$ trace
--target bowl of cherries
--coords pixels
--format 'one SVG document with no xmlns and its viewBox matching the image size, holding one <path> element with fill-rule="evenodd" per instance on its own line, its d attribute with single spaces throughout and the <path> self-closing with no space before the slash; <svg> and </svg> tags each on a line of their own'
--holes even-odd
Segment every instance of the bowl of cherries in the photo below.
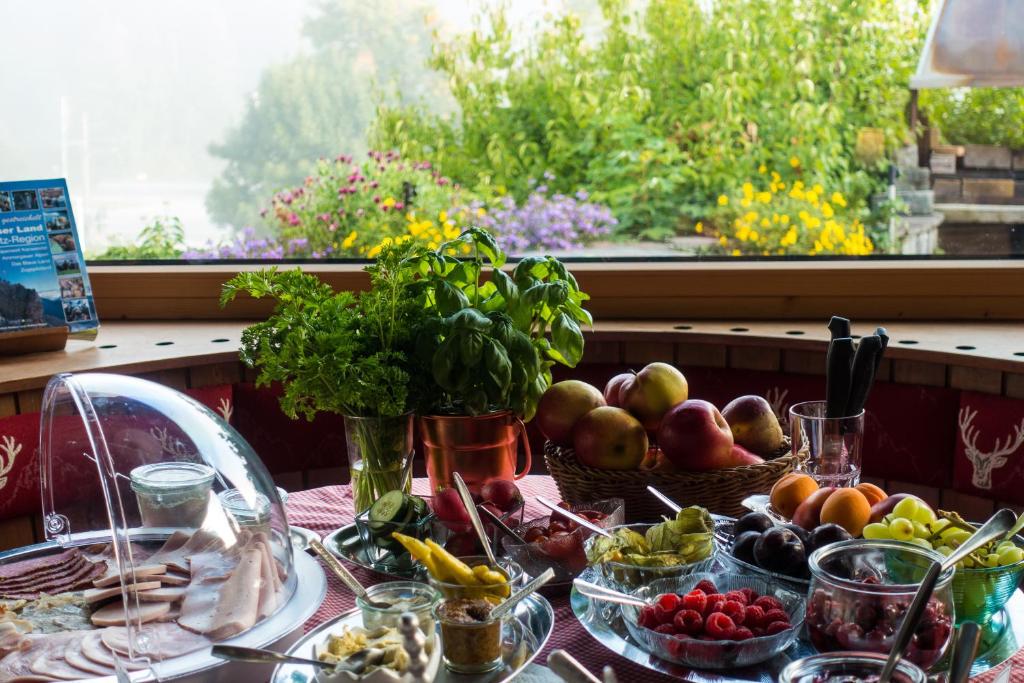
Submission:
<svg viewBox="0 0 1024 683">
<path fill-rule="evenodd" d="M 805 601 L 801 595 L 752 576 L 699 573 L 680 577 L 660 579 L 633 591 L 633 596 L 645 601 L 647 606 L 621 605 L 622 617 L 633 639 L 650 654 L 662 659 L 699 669 L 716 669 L 742 667 L 767 661 L 787 649 L 796 639 L 804 621 Z"/>
<path fill-rule="evenodd" d="M 503 548 L 509 557 L 521 565 L 526 573 L 535 576 L 550 568 L 554 570 L 555 576 L 549 585 L 565 585 L 582 572 L 587 565 L 583 542 L 594 533 L 555 512 L 550 515 L 530 520 L 513 529 L 524 542 L 518 542 L 507 536 L 503 536 Z M 622 499 L 614 498 L 594 502 L 574 504 L 560 502 L 559 506 L 603 528 L 624 524 L 624 503 Z"/>
</svg>

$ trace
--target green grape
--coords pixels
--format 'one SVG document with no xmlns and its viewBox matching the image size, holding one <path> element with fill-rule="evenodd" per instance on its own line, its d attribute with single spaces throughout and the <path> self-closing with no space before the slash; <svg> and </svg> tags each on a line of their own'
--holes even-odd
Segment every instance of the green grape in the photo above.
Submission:
<svg viewBox="0 0 1024 683">
<path fill-rule="evenodd" d="M 985 566 L 990 567 L 994 567 L 999 566 L 1000 562 L 999 560 L 1000 556 L 994 553 L 990 553 L 984 557 L 985 562 Z"/>
<path fill-rule="evenodd" d="M 956 529 L 942 536 L 942 540 L 947 544 L 957 548 L 960 545 L 973 534 L 968 531 L 960 529 Z"/>
<path fill-rule="evenodd" d="M 954 549 L 946 545 L 941 545 L 937 547 L 936 546 L 935 550 L 944 556 L 948 556 L 953 553 Z"/>
<path fill-rule="evenodd" d="M 889 533 L 894 540 L 909 541 L 914 538 L 914 525 L 909 519 L 901 518 L 895 518 L 889 525 Z"/>
<path fill-rule="evenodd" d="M 866 539 L 888 539 L 892 538 L 888 525 L 881 523 L 872 523 L 867 525 L 866 525 L 862 531 L 862 536 Z"/>
<path fill-rule="evenodd" d="M 1016 548 L 1016 545 L 1011 541 L 1003 541 L 997 545 L 995 552 L 1001 553 L 1007 550 Z"/>
<path fill-rule="evenodd" d="M 1024 550 L 1021 549 L 1014 546 L 1003 550 L 998 554 L 998 565 L 1008 565 L 1017 563 L 1024 560 Z"/>
<path fill-rule="evenodd" d="M 926 524 L 935 521 L 936 519 L 935 513 L 926 505 L 922 504 L 918 504 L 918 508 L 911 518 L 914 521 Z"/>
<path fill-rule="evenodd" d="M 948 527 L 949 527 L 950 523 L 948 519 L 937 519 L 933 521 L 926 524 L 933 534 L 941 532 Z"/>
<path fill-rule="evenodd" d="M 967 568 L 972 568 L 976 566 L 976 562 L 974 560 L 971 556 L 966 556 L 959 564 L 958 562 L 958 567 Z"/>
<path fill-rule="evenodd" d="M 926 539 L 918 537 L 916 537 L 909 539 L 909 543 L 910 542 L 923 548 L 931 550 L 932 546 L 930 542 Z"/>
<path fill-rule="evenodd" d="M 914 520 L 912 523 L 914 527 L 914 535 L 919 538 L 926 539 L 931 536 L 931 532 L 928 529 L 924 523 Z"/>
<path fill-rule="evenodd" d="M 915 498 L 909 497 L 900 500 L 894 507 L 892 512 L 896 517 L 903 518 L 910 520 L 913 520 L 920 507 L 918 502 Z"/>
</svg>

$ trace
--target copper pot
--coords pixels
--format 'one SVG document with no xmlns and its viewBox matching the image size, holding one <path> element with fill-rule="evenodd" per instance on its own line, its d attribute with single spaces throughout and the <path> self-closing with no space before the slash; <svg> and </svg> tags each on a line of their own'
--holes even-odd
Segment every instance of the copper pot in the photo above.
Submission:
<svg viewBox="0 0 1024 683">
<path fill-rule="evenodd" d="M 477 492 L 488 481 L 494 479 L 514 480 L 524 477 L 531 469 L 532 457 L 524 423 L 513 413 L 507 410 L 475 416 L 427 415 L 419 418 L 427 470 L 432 492 L 453 485 L 453 472 L 459 472 L 472 491 Z M 518 443 L 521 436 L 525 453 L 525 463 L 522 471 L 517 472 Z"/>
</svg>

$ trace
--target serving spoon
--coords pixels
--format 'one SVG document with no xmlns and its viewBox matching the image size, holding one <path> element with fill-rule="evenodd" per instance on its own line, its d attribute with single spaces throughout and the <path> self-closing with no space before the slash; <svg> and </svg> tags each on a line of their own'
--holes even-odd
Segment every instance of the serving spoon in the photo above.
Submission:
<svg viewBox="0 0 1024 683">
<path fill-rule="evenodd" d="M 647 606 L 649 603 L 642 599 L 577 578 L 573 580 L 573 585 L 580 594 L 595 599 L 604 601 L 641 607 Z"/>
<path fill-rule="evenodd" d="M 542 505 L 546 507 L 553 512 L 562 516 L 591 531 L 609 538 L 613 537 L 612 533 L 588 520 L 561 507 L 542 496 L 538 496 L 537 501 Z"/>
<path fill-rule="evenodd" d="M 543 572 L 510 596 L 491 611 L 489 617 L 495 620 L 499 619 L 510 613 L 518 603 L 536 591 L 550 581 L 554 576 L 554 570 L 549 567 Z"/>
<path fill-rule="evenodd" d="M 479 509 L 500 531 L 520 543 L 526 543 L 525 539 L 524 539 L 501 520 L 501 518 L 496 515 L 486 507 L 481 506 Z"/>
<path fill-rule="evenodd" d="M 335 671 L 349 671 L 356 673 L 365 668 L 365 661 L 373 650 L 367 649 L 355 653 L 342 664 L 334 664 L 322 661 L 289 655 L 265 649 L 226 645 L 212 645 L 211 654 L 219 658 L 254 663 L 288 663 L 297 664 Z"/>
<path fill-rule="evenodd" d="M 368 594 L 365 588 L 358 580 L 337 558 L 333 556 L 319 540 L 310 539 L 309 546 L 353 593 L 371 606 L 380 609 L 387 609 L 393 607 L 392 603 L 373 599 Z"/>
<path fill-rule="evenodd" d="M 459 494 L 471 522 L 472 526 L 476 533 L 484 550 L 489 563 L 493 567 L 499 567 L 498 563 L 488 537 L 478 514 L 477 507 L 467 486 L 460 473 L 456 472 L 453 475 L 456 488 Z"/>
<path fill-rule="evenodd" d="M 940 562 L 932 562 L 927 571 L 912 601 L 905 614 L 894 640 L 894 644 L 879 678 L 879 683 L 889 683 L 892 676 L 918 625 L 937 582 L 939 575 L 988 542 L 1001 537 L 1015 525 L 1017 517 L 1011 510 L 1004 508 L 995 513 L 991 518 L 949 555 Z"/>
</svg>

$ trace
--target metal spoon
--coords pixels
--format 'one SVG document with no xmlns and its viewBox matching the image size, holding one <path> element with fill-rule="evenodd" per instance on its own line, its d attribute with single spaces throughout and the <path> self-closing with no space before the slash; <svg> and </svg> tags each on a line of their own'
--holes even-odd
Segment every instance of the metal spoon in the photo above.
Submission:
<svg viewBox="0 0 1024 683">
<path fill-rule="evenodd" d="M 967 683 L 971 668 L 980 643 L 981 631 L 980 627 L 974 622 L 965 622 L 959 628 L 954 648 L 948 679 L 949 683 Z"/>
<path fill-rule="evenodd" d="M 681 511 L 682 507 L 680 506 L 667 496 L 652 486 L 648 485 L 647 490 L 674 512 L 677 513 Z"/>
<path fill-rule="evenodd" d="M 552 672 L 568 683 L 602 683 L 602 681 L 593 675 L 587 670 L 574 658 L 564 650 L 555 650 L 548 656 L 547 663 Z"/>
<path fill-rule="evenodd" d="M 270 650 L 226 645 L 212 645 L 211 654 L 217 657 L 230 660 L 257 663 L 289 663 L 305 665 L 325 669 L 336 670 L 336 665 L 327 662 L 288 655 Z"/>
<path fill-rule="evenodd" d="M 596 525 L 588 520 L 561 507 L 542 496 L 538 496 L 537 501 L 552 511 L 578 524 L 578 525 L 601 535 L 611 538 L 614 535 L 602 527 Z"/>
<path fill-rule="evenodd" d="M 492 610 L 489 615 L 491 619 L 499 619 L 510 613 L 518 603 L 536 591 L 551 580 L 554 576 L 554 570 L 550 567 L 529 582 Z"/>
<path fill-rule="evenodd" d="M 521 543 L 526 543 L 525 539 L 524 539 L 512 529 L 508 526 L 496 515 L 486 507 L 481 506 L 479 510 L 483 512 L 496 527 L 501 531 L 518 542 Z"/>
<path fill-rule="evenodd" d="M 489 564 L 493 567 L 497 567 L 498 563 L 485 530 L 478 514 L 476 505 L 466 484 L 459 473 L 455 472 L 453 476 L 456 488 L 470 518 L 471 523 L 478 537 L 488 559 Z"/>
<path fill-rule="evenodd" d="M 649 604 L 649 603 L 639 598 L 608 588 L 578 578 L 573 581 L 573 585 L 580 594 L 595 599 L 604 601 L 643 607 Z"/>
<path fill-rule="evenodd" d="M 879 678 L 879 683 L 888 683 L 911 639 L 917 627 L 941 573 L 951 567 L 988 542 L 1000 537 L 1016 523 L 1016 516 L 1010 509 L 1001 509 L 955 550 L 940 562 L 933 562 L 927 571 L 911 603 L 906 612 L 895 637 L 893 647 Z"/>
<path fill-rule="evenodd" d="M 328 551 L 319 540 L 310 539 L 309 546 L 351 591 L 371 606 L 380 609 L 387 609 L 392 607 L 392 603 L 372 599 L 357 578 Z"/>
</svg>

